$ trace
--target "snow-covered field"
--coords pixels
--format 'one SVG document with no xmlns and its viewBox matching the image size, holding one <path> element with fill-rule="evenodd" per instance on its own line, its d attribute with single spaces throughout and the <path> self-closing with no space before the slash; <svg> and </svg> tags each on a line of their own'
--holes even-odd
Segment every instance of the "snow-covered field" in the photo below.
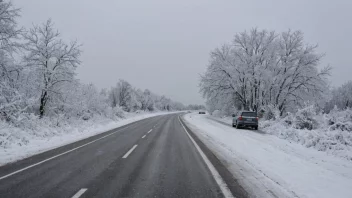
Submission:
<svg viewBox="0 0 352 198">
<path fill-rule="evenodd" d="M 127 124 L 150 117 L 172 113 L 176 112 L 156 112 L 152 113 L 142 112 L 137 113 L 125 113 L 125 118 L 114 121 L 113 120 L 101 117 L 94 118 L 88 121 L 80 120 L 71 124 L 67 124 L 63 126 L 55 127 L 47 125 L 32 123 L 34 126 L 25 130 L 20 128 L 14 127 L 4 122 L 0 122 L 0 166 L 10 162 L 16 161 L 30 156 L 36 154 L 52 149 L 101 133 Z"/>
<path fill-rule="evenodd" d="M 263 133 L 259 131 L 255 131 L 243 129 L 238 130 L 228 125 L 223 124 L 211 119 L 209 115 L 200 115 L 192 113 L 184 115 L 184 119 L 188 125 L 196 134 L 223 162 L 249 193 L 253 197 L 307 197 L 328 198 L 332 197 L 347 198 L 352 197 L 352 162 L 343 158 L 319 151 L 313 148 L 308 148 L 298 143 L 284 139 L 281 139 L 276 136 Z"/>
</svg>

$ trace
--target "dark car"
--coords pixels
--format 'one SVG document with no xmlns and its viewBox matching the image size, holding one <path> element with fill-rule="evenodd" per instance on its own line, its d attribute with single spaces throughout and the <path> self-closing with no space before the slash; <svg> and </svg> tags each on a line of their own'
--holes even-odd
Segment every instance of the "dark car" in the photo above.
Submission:
<svg viewBox="0 0 352 198">
<path fill-rule="evenodd" d="M 258 121 L 259 119 L 256 112 L 250 111 L 242 111 L 237 114 L 238 115 L 234 114 L 233 113 L 233 117 L 232 126 L 237 128 L 238 129 L 242 127 L 251 127 L 255 129 L 256 131 L 258 128 Z"/>
<path fill-rule="evenodd" d="M 199 114 L 206 114 L 206 112 L 204 111 L 199 111 Z"/>
</svg>

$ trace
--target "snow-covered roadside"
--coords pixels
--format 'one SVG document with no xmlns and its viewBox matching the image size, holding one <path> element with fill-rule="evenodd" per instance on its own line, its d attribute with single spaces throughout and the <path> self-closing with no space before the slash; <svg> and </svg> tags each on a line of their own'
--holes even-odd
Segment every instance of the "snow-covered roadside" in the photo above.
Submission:
<svg viewBox="0 0 352 198">
<path fill-rule="evenodd" d="M 97 118 L 87 121 L 82 121 L 73 125 L 68 125 L 61 127 L 50 127 L 40 126 L 38 131 L 28 131 L 18 128 L 9 126 L 4 123 L 0 123 L 0 143 L 5 143 L 8 145 L 0 145 L 0 166 L 12 162 L 49 150 L 98 134 L 139 120 L 160 115 L 175 113 L 178 112 L 157 112 L 151 113 L 143 112 L 141 113 L 131 113 L 125 114 L 125 118 L 115 121 L 104 118 Z"/>
<path fill-rule="evenodd" d="M 328 197 L 352 197 L 352 165 L 351 161 L 329 155 L 324 152 L 320 152 L 312 148 L 307 148 L 299 144 L 282 139 L 272 135 L 262 134 L 255 131 L 242 129 L 238 130 L 207 118 L 209 115 L 188 114 L 183 117 L 186 123 L 207 146 L 219 157 L 252 197 L 317 197 L 321 198 Z"/>
<path fill-rule="evenodd" d="M 307 147 L 313 148 L 319 151 L 325 152 L 328 154 L 343 158 L 352 161 L 352 112 L 350 109 L 342 111 L 332 111 L 328 114 L 310 115 L 302 120 L 301 115 L 295 116 L 292 114 L 284 118 L 279 118 L 275 120 L 268 120 L 260 119 L 259 128 L 262 133 L 273 135 L 291 142 L 295 142 L 303 145 Z M 210 118 L 230 125 L 232 124 L 232 117 L 213 115 L 208 117 Z M 305 128 L 301 129 L 297 124 L 301 124 L 304 120 L 304 124 L 311 123 L 313 128 L 309 130 Z"/>
</svg>

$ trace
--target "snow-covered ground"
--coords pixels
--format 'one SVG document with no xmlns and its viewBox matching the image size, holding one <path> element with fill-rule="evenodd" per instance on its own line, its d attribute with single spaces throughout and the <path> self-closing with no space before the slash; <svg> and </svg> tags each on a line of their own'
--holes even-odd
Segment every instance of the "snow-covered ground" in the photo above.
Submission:
<svg viewBox="0 0 352 198">
<path fill-rule="evenodd" d="M 321 113 L 317 114 L 312 106 L 307 106 L 309 107 L 300 110 L 294 114 L 290 114 L 284 118 L 278 117 L 277 119 L 265 120 L 264 118 L 260 119 L 259 128 L 262 133 L 273 135 L 291 142 L 295 142 L 303 145 L 306 147 L 310 147 L 328 154 L 347 159 L 352 161 L 352 109 L 347 109 L 342 111 L 335 109 L 328 114 L 323 114 Z M 209 118 L 231 125 L 232 123 L 232 117 L 218 115 L 213 113 Z M 312 127 L 311 129 L 307 129 L 308 125 Z"/>
<path fill-rule="evenodd" d="M 257 131 L 242 129 L 238 130 L 229 126 L 214 120 L 208 115 L 200 115 L 192 113 L 184 116 L 186 123 L 196 134 L 223 162 L 249 193 L 253 197 L 306 197 L 329 198 L 331 197 L 348 198 L 352 197 L 352 162 L 343 158 L 337 157 L 317 150 L 313 148 L 308 148 L 300 144 Z"/>
<path fill-rule="evenodd" d="M 106 118 L 97 118 L 87 121 L 82 120 L 68 125 L 58 127 L 54 127 L 41 123 L 31 129 L 26 130 L 8 125 L 4 122 L 0 122 L 0 166 L 10 162 L 16 161 L 39 153 L 65 145 L 112 129 L 143 119 L 155 116 L 173 113 L 177 112 L 155 112 L 153 113 L 141 112 L 139 113 L 125 113 L 125 118 L 114 121 Z"/>
</svg>

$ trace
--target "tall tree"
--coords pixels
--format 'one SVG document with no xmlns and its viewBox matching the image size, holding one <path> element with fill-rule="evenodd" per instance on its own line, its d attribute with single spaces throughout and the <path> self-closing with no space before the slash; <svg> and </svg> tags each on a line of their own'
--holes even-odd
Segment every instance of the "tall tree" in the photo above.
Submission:
<svg viewBox="0 0 352 198">
<path fill-rule="evenodd" d="M 271 105 L 280 110 L 281 114 L 287 110 L 291 110 L 296 106 L 302 105 L 305 100 L 321 95 L 326 86 L 326 77 L 330 72 L 329 66 L 319 71 L 317 67 L 319 65 L 322 55 L 315 53 L 317 46 L 313 45 L 305 44 L 303 40 L 303 33 L 299 31 L 288 31 L 278 34 L 264 30 L 260 31 L 254 28 L 250 32 L 243 32 L 235 35 L 234 39 L 231 44 L 226 44 L 219 48 L 211 52 L 210 63 L 205 74 L 201 76 L 200 89 L 204 96 L 213 106 L 215 101 L 220 103 L 231 99 L 234 107 L 239 103 L 242 105 L 241 109 L 252 110 L 256 110 Z M 223 106 L 229 104 L 227 101 Z"/>
<path fill-rule="evenodd" d="M 48 21 L 40 26 L 35 26 L 28 31 L 24 36 L 26 42 L 24 46 L 28 52 L 24 59 L 26 62 L 28 67 L 32 67 L 35 71 L 36 78 L 38 79 L 38 88 L 40 91 L 39 102 L 40 100 L 39 113 L 41 117 L 44 115 L 48 100 L 58 94 L 61 94 L 62 89 L 60 85 L 74 80 L 75 72 L 76 67 L 80 64 L 79 58 L 81 54 L 80 45 L 75 41 L 68 44 L 63 41 L 60 37 L 60 33 L 54 29 L 52 21 L 49 19 Z"/>
<path fill-rule="evenodd" d="M 21 65 L 16 62 L 14 58 L 14 53 L 17 52 L 20 45 L 16 42 L 19 38 L 22 31 L 22 29 L 17 27 L 17 22 L 16 20 L 19 15 L 20 10 L 14 7 L 11 2 L 0 1 L 0 120 L 1 116 L 10 121 L 15 114 L 20 113 L 24 109 L 22 97 L 19 92 L 19 87 L 21 83 L 19 83 L 20 74 L 22 69 Z"/>
<path fill-rule="evenodd" d="M 345 83 L 339 87 L 331 89 L 331 97 L 325 105 L 325 111 L 328 112 L 334 108 L 335 106 L 339 109 L 341 110 L 343 109 L 352 108 L 352 81 L 347 81 L 349 82 Z"/>
<path fill-rule="evenodd" d="M 121 107 L 126 111 L 130 111 L 132 106 L 132 94 L 133 90 L 132 87 L 127 81 L 120 79 L 116 86 L 117 87 L 113 87 L 110 92 L 110 99 L 112 107 L 120 106 Z"/>
</svg>

